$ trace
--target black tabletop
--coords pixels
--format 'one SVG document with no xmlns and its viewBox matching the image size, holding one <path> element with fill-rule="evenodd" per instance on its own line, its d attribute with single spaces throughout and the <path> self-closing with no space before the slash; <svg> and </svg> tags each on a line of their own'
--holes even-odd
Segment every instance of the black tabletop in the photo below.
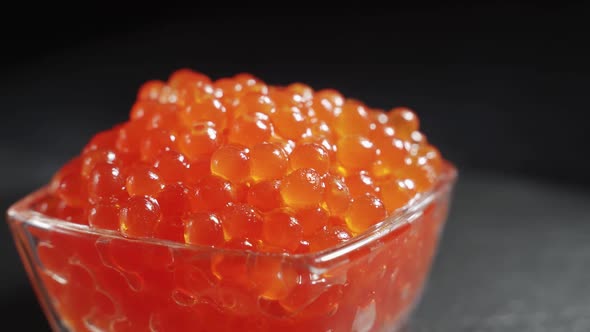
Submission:
<svg viewBox="0 0 590 332">
<path fill-rule="evenodd" d="M 590 331 L 590 266 L 587 261 L 590 256 L 590 200 L 589 194 L 550 185 L 496 175 L 463 172 L 460 176 L 451 212 L 425 294 L 412 320 L 409 332 L 432 331 L 516 331 L 520 332 L 561 331 Z M 15 323 L 25 331 L 44 331 L 48 329 L 19 260 L 6 225 L 0 234 L 0 256 L 3 263 L 0 286 L 0 308 L 4 315 L 4 324 Z M 2 209 L 19 196 L 13 195 L 2 195 Z M 27 319 L 21 320 L 23 311 Z"/>
<path fill-rule="evenodd" d="M 590 331 L 590 266 L 588 262 L 590 255 L 590 195 L 561 188 L 512 178 L 464 174 L 459 183 L 455 201 L 424 298 L 414 318 L 412 331 L 517 331 L 522 332 L 559 331 Z"/>
</svg>

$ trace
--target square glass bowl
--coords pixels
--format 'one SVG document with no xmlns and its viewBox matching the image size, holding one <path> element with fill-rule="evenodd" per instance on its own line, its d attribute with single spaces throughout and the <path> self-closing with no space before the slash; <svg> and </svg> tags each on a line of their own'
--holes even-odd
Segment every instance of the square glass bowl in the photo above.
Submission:
<svg viewBox="0 0 590 332">
<path fill-rule="evenodd" d="M 8 221 L 21 258 L 53 331 L 151 331 L 155 332 L 240 331 L 396 331 L 405 323 L 419 299 L 430 269 L 447 215 L 457 172 L 453 166 L 447 163 L 433 190 L 416 198 L 403 208 L 368 230 L 339 246 L 315 253 L 293 255 L 262 253 L 194 246 L 154 239 L 128 239 L 116 232 L 92 229 L 86 226 L 48 217 L 36 211 L 36 204 L 48 193 L 42 188 L 13 205 L 8 211 Z"/>
</svg>

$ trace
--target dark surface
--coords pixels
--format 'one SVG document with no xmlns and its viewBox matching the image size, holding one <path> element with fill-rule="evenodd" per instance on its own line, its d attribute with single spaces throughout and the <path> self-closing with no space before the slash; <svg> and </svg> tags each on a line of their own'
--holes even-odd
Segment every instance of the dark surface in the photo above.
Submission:
<svg viewBox="0 0 590 332">
<path fill-rule="evenodd" d="M 590 267 L 588 260 L 590 253 L 590 195 L 559 187 L 495 175 L 461 174 L 449 220 L 426 292 L 408 332 L 450 331 L 555 332 L 561 331 L 582 332 L 590 330 Z M 1 252 L 0 260 L 8 268 L 3 271 L 0 287 L 2 312 L 5 316 L 3 323 L 19 323 L 23 331 L 42 331 L 47 329 L 6 230 L 0 234 Z M 17 315 L 27 312 L 27 319 L 23 321 Z"/>
<path fill-rule="evenodd" d="M 590 331 L 590 266 L 587 261 L 590 256 L 590 195 L 540 183 L 499 176 L 464 175 L 459 184 L 454 205 L 446 228 L 438 257 L 423 301 L 418 310 L 411 331 L 512 331 L 527 332 Z"/>
</svg>

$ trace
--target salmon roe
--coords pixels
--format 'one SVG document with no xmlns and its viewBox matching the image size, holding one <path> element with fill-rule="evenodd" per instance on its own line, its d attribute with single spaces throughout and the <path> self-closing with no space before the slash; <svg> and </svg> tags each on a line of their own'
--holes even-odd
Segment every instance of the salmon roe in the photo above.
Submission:
<svg viewBox="0 0 590 332">
<path fill-rule="evenodd" d="M 73 215 L 55 215 L 66 220 L 78 220 L 93 227 L 117 230 L 128 237 L 143 236 L 177 240 L 181 242 L 222 247 L 238 241 L 252 243 L 252 250 L 295 252 L 326 249 L 340 240 L 344 241 L 362 232 L 431 188 L 441 171 L 442 157 L 439 151 L 428 143 L 419 129 L 419 117 L 408 107 L 397 107 L 386 113 L 330 89 L 316 91 L 308 85 L 296 83 L 285 86 L 272 86 L 247 73 L 213 80 L 201 73 L 183 69 L 172 74 L 167 81 L 148 81 L 139 90 L 128 121 L 96 135 L 78 157 L 61 169 L 53 179 L 49 190 L 64 207 L 55 211 Z M 176 204 L 173 198 L 181 194 L 185 203 Z M 183 189 L 174 196 L 174 185 L 181 185 Z M 337 226 L 330 223 L 335 220 L 341 220 Z"/>
<path fill-rule="evenodd" d="M 170 332 L 197 331 L 364 331 L 387 330 L 415 301 L 428 268 L 444 214 L 434 203 L 417 219 L 381 236 L 378 249 L 369 251 L 355 245 L 337 265 L 309 268 L 306 254 L 323 251 L 323 258 L 333 254 L 332 250 L 364 234 L 433 188 L 445 167 L 441 153 L 420 133 L 418 116 L 408 107 L 397 107 L 388 112 L 373 108 L 332 89 L 316 90 L 302 83 L 274 87 L 247 73 L 213 80 L 201 73 L 182 68 L 164 81 L 150 80 L 140 88 L 127 121 L 94 136 L 77 157 L 66 164 L 53 176 L 45 197 L 35 205 L 38 212 L 93 229 L 79 238 L 50 228 L 37 230 L 37 252 L 45 273 L 39 274 L 58 314 L 69 331 L 147 331 Z"/>
</svg>

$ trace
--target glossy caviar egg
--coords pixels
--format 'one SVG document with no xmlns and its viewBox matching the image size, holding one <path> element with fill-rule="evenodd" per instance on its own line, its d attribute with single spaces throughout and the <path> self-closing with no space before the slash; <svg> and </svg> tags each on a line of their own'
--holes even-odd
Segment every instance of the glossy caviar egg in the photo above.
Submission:
<svg viewBox="0 0 590 332">
<path fill-rule="evenodd" d="M 178 140 L 179 150 L 191 160 L 204 159 L 210 157 L 212 153 L 220 147 L 222 140 L 213 122 L 204 122 L 195 124 L 181 133 Z"/>
<path fill-rule="evenodd" d="M 348 208 L 350 204 L 351 196 L 350 191 L 344 180 L 340 177 L 335 175 L 330 175 L 325 179 L 326 186 L 324 200 L 324 204 L 326 209 L 333 215 L 342 215 Z"/>
<path fill-rule="evenodd" d="M 74 166 L 72 170 L 63 169 L 52 181 L 51 185 L 56 195 L 67 204 L 73 206 L 83 206 L 87 201 L 87 188 L 83 179 L 79 171 L 78 170 L 79 166 Z"/>
<path fill-rule="evenodd" d="M 183 154 L 171 150 L 169 151 L 165 151 L 159 154 L 156 158 L 153 164 L 159 175 L 165 181 L 169 183 L 179 182 L 184 180 L 186 178 L 190 165 L 187 159 Z"/>
<path fill-rule="evenodd" d="M 262 229 L 262 240 L 267 244 L 290 251 L 295 251 L 298 247 L 303 234 L 303 230 L 297 219 L 288 213 L 280 210 L 274 210 L 265 214 Z"/>
<path fill-rule="evenodd" d="M 250 173 L 253 180 L 256 181 L 279 179 L 284 176 L 287 170 L 289 162 L 289 159 L 285 151 L 278 145 L 271 143 L 262 143 L 254 146 L 250 152 Z"/>
<path fill-rule="evenodd" d="M 337 144 L 338 145 L 337 156 L 339 162 L 348 170 L 357 170 L 370 168 L 376 158 L 376 149 L 372 141 L 362 136 L 345 136 L 340 139 Z"/>
<path fill-rule="evenodd" d="M 182 241 L 184 237 L 184 222 L 183 218 L 191 209 L 191 203 L 194 197 L 194 191 L 184 183 L 167 183 L 157 194 L 153 194 L 159 205 L 161 218 L 155 230 L 155 237 L 168 240 L 178 241 Z"/>
<path fill-rule="evenodd" d="M 361 171 L 359 172 L 353 173 L 348 176 L 344 178 L 344 182 L 348 189 L 351 198 L 362 195 L 367 193 L 375 195 L 378 195 L 379 189 L 380 189 L 373 179 L 368 171 Z"/>
<path fill-rule="evenodd" d="M 102 229 L 115 230 L 119 229 L 119 218 L 120 204 L 115 204 L 108 202 L 103 203 L 98 203 L 92 204 L 89 210 L 88 215 L 88 223 L 90 227 L 98 229 Z"/>
<path fill-rule="evenodd" d="M 235 81 L 241 85 L 244 92 L 248 93 L 249 92 L 264 94 L 268 94 L 268 86 L 263 82 L 259 79 L 252 75 L 248 73 L 241 73 L 234 76 Z"/>
<path fill-rule="evenodd" d="M 374 196 L 367 194 L 368 195 L 357 196 L 352 202 L 346 214 L 346 223 L 351 231 L 357 234 L 362 232 L 371 226 L 383 220 L 386 216 L 386 209 L 381 200 Z"/>
<path fill-rule="evenodd" d="M 273 133 L 273 127 L 271 122 L 269 116 L 263 113 L 255 112 L 251 113 L 241 114 L 235 118 L 233 120 L 228 133 L 228 142 L 243 145 L 250 147 L 260 143 L 267 142 Z"/>
<path fill-rule="evenodd" d="M 225 240 L 238 239 L 256 239 L 260 238 L 263 224 L 263 216 L 253 207 L 247 204 L 238 203 L 234 204 L 230 204 L 223 209 L 220 213 L 221 217 L 221 224 L 223 228 L 223 232 Z"/>
<path fill-rule="evenodd" d="M 414 183 L 410 180 L 401 180 L 393 179 L 384 183 L 381 187 L 381 196 L 384 204 L 389 212 L 391 212 L 402 207 L 407 204 L 410 199 L 414 196 L 416 192 L 414 187 Z"/>
<path fill-rule="evenodd" d="M 377 147 L 379 150 L 379 154 L 377 157 L 377 161 L 373 166 L 373 171 L 376 177 L 385 177 L 391 175 L 399 168 L 404 167 L 406 159 L 409 155 L 404 146 L 404 142 L 396 138 L 383 138 L 378 143 Z"/>
<path fill-rule="evenodd" d="M 320 203 L 322 199 L 324 190 L 324 184 L 319 173 L 313 169 L 309 168 L 303 168 L 295 171 L 285 177 L 281 184 L 281 188 L 280 190 L 283 201 L 286 205 L 296 208 L 309 207 Z"/>
<path fill-rule="evenodd" d="M 353 100 L 347 100 L 342 106 L 341 112 L 337 115 L 334 121 L 334 128 L 340 137 L 347 136 L 357 135 L 360 136 L 368 136 L 370 132 L 370 125 L 371 123 L 368 112 L 365 106 L 358 102 Z"/>
<path fill-rule="evenodd" d="M 173 132 L 163 129 L 152 129 L 146 133 L 141 143 L 140 148 L 140 153 L 143 160 L 148 161 L 154 160 L 157 157 L 164 152 L 177 150 L 176 146 L 177 144 L 176 140 L 177 140 L 176 136 Z"/>
<path fill-rule="evenodd" d="M 238 104 L 233 112 L 233 116 L 237 117 L 245 115 L 252 115 L 257 113 L 265 115 L 269 115 L 274 112 L 274 104 L 270 98 L 266 95 L 259 93 L 245 93 L 239 100 Z"/>
<path fill-rule="evenodd" d="M 275 127 L 275 130 L 278 135 L 284 138 L 297 141 L 302 138 L 308 129 L 304 113 L 296 106 L 289 106 L 285 105 L 283 106 L 277 106 L 276 111 L 270 115 L 270 117 Z"/>
<path fill-rule="evenodd" d="M 200 86 L 211 83 L 211 79 L 202 73 L 196 72 L 190 69 L 184 68 L 186 69 L 180 69 L 171 74 L 168 79 L 168 83 L 171 87 L 176 88 L 188 87 L 193 86 Z"/>
<path fill-rule="evenodd" d="M 97 148 L 87 152 L 82 155 L 81 164 L 81 175 L 86 178 L 88 178 L 95 166 L 99 163 L 115 164 L 118 161 L 117 154 L 114 150 L 110 149 L 103 149 Z"/>
<path fill-rule="evenodd" d="M 317 116 L 321 118 L 329 124 L 333 121 L 335 117 L 339 115 L 342 111 L 342 107 L 344 103 L 344 97 L 337 91 L 329 89 L 321 90 L 314 94 L 312 101 L 313 108 Z"/>
<path fill-rule="evenodd" d="M 127 236 L 138 237 L 149 237 L 153 235 L 156 225 L 160 219 L 160 208 L 158 202 L 150 196 L 133 196 L 124 204 L 120 212 L 120 229 L 123 234 Z"/>
<path fill-rule="evenodd" d="M 413 163 L 423 166 L 428 166 L 432 168 L 433 172 L 437 173 L 441 172 L 443 165 L 443 161 L 439 150 L 435 147 L 429 144 L 424 144 L 417 149 L 416 154 L 413 158 L 415 159 Z"/>
<path fill-rule="evenodd" d="M 390 110 L 390 121 L 396 130 L 399 137 L 405 138 L 409 138 L 413 132 L 419 130 L 419 120 L 417 116 L 411 109 L 404 107 L 398 107 Z"/>
<path fill-rule="evenodd" d="M 145 121 L 146 127 L 150 129 L 159 128 L 170 128 L 175 126 L 179 123 L 178 120 L 177 106 L 172 104 L 162 104 L 154 100 L 138 100 L 132 107 L 130 113 L 130 119 L 135 120 L 141 119 Z"/>
<path fill-rule="evenodd" d="M 353 235 L 351 231 L 347 228 L 343 226 L 335 226 L 329 225 L 325 226 L 312 237 L 310 241 L 310 249 L 313 251 L 319 251 L 330 248 L 334 247 L 347 241 L 351 239 Z"/>
<path fill-rule="evenodd" d="M 125 188 L 130 196 L 138 195 L 147 195 L 156 193 L 163 188 L 163 183 L 156 169 L 148 164 L 137 164 L 128 171 Z"/>
<path fill-rule="evenodd" d="M 118 201 L 124 201 L 128 195 L 125 189 L 125 179 L 119 167 L 106 163 L 102 163 L 95 166 L 90 174 L 88 182 L 88 197 L 93 202 L 109 201 L 113 200 Z"/>
<path fill-rule="evenodd" d="M 303 234 L 307 236 L 314 234 L 327 224 L 328 220 L 329 214 L 327 210 L 320 206 L 313 206 L 307 208 L 298 210 L 295 214 L 295 217 L 302 230 Z"/>
<path fill-rule="evenodd" d="M 216 176 L 207 176 L 198 182 L 195 186 L 195 191 L 192 200 L 192 206 L 191 210 L 198 211 L 217 211 L 228 205 L 230 203 L 235 201 L 237 197 L 237 190 L 235 185 L 228 181 Z"/>
<path fill-rule="evenodd" d="M 143 136 L 146 130 L 147 126 L 145 122 L 141 119 L 135 121 L 131 121 L 124 124 L 117 130 L 117 137 L 115 141 L 115 148 L 123 153 L 135 155 L 139 154 L 139 148 L 143 141 Z"/>
<path fill-rule="evenodd" d="M 311 102 L 314 93 L 313 89 L 309 86 L 305 84 L 301 83 L 293 83 L 289 85 L 286 88 L 289 92 L 293 93 L 294 97 L 293 97 L 296 102 L 303 104 L 310 102 Z"/>
<path fill-rule="evenodd" d="M 220 130 L 224 129 L 227 124 L 227 113 L 226 109 L 220 101 L 210 96 L 205 97 L 194 103 L 190 103 L 181 110 L 180 117 L 186 126 L 193 126 L 197 124 L 209 121 L 215 124 L 216 128 Z"/>
<path fill-rule="evenodd" d="M 198 212 L 190 214 L 184 218 L 184 223 L 185 227 L 184 234 L 184 239 L 186 243 L 193 244 L 215 246 L 222 244 L 224 240 L 223 231 L 220 219 L 213 213 Z"/>
<path fill-rule="evenodd" d="M 165 82 L 157 80 L 151 80 L 144 83 L 140 88 L 137 95 L 137 100 L 158 100 L 161 90 L 166 86 Z"/>
<path fill-rule="evenodd" d="M 119 138 L 121 126 L 122 128 L 124 124 L 118 124 L 112 128 L 98 133 L 90 139 L 90 141 L 86 144 L 80 154 L 84 154 L 94 150 L 113 148 L 117 145 L 117 141 Z"/>
<path fill-rule="evenodd" d="M 302 144 L 296 147 L 290 156 L 290 161 L 291 169 L 295 170 L 301 168 L 310 168 L 321 174 L 328 172 L 330 165 L 330 158 L 328 152 L 325 148 L 318 144 L 314 143 Z"/>
<path fill-rule="evenodd" d="M 267 212 L 271 210 L 279 208 L 282 204 L 282 198 L 280 192 L 280 186 L 281 182 L 278 180 L 272 180 L 270 181 L 265 181 L 259 182 L 252 184 L 248 189 L 247 198 L 247 202 L 255 207 L 259 210 L 263 212 Z"/>
<path fill-rule="evenodd" d="M 237 183 L 245 181 L 249 178 L 250 173 L 249 168 L 249 154 L 248 150 L 236 145 L 227 145 L 220 148 L 214 152 L 211 158 L 211 173 L 232 182 L 236 182 Z"/>
<path fill-rule="evenodd" d="M 413 183 L 414 189 L 418 192 L 425 192 L 431 189 L 434 184 L 435 179 L 428 168 L 423 167 L 413 164 L 415 165 L 406 166 L 404 170 L 397 173 L 397 177 L 404 177 Z"/>
</svg>

